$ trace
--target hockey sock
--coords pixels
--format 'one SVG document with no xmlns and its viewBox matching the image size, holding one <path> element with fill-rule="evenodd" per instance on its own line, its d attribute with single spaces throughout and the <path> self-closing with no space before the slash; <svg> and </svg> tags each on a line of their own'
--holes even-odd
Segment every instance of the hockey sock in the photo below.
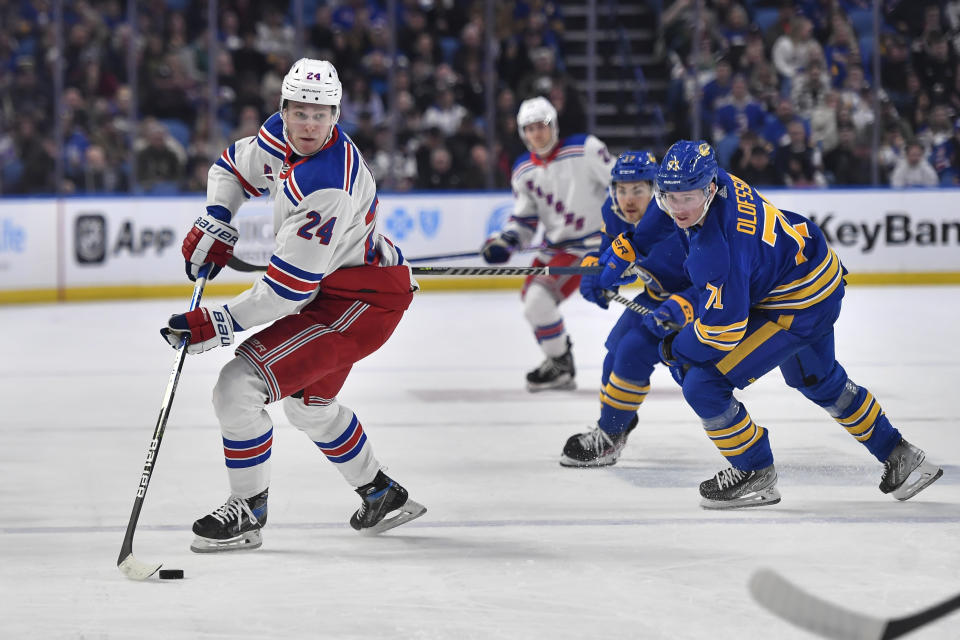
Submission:
<svg viewBox="0 0 960 640">
<path fill-rule="evenodd" d="M 611 373 L 609 379 L 600 391 L 601 413 L 598 425 L 603 431 L 609 434 L 615 434 L 620 433 L 626 429 L 650 390 L 649 381 L 629 381 L 621 378 L 615 373 Z"/>
<path fill-rule="evenodd" d="M 548 325 L 535 327 L 534 332 L 538 342 L 545 355 L 554 358 L 560 357 L 566 353 L 567 346 L 566 334 L 563 319 Z"/>
<path fill-rule="evenodd" d="M 764 469 L 774 463 L 766 429 L 755 424 L 742 404 L 734 401 L 729 410 L 717 417 L 703 420 L 704 429 L 717 448 L 733 467 L 744 471 Z"/>
<path fill-rule="evenodd" d="M 269 486 L 270 470 L 270 458 L 272 451 L 272 425 L 268 430 L 260 435 L 252 438 L 241 440 L 230 439 L 225 436 L 223 438 L 224 455 L 232 493 L 236 495 L 245 496 L 257 495 Z"/>
<path fill-rule="evenodd" d="M 901 434 L 889 421 L 879 404 L 866 388 L 853 385 L 857 390 L 855 396 L 850 394 L 852 381 L 848 381 L 847 386 L 838 403 L 849 400 L 846 407 L 840 408 L 836 405 L 826 408 L 836 421 L 867 448 L 877 460 L 883 462 L 888 458 L 893 449 L 901 441 Z"/>
</svg>

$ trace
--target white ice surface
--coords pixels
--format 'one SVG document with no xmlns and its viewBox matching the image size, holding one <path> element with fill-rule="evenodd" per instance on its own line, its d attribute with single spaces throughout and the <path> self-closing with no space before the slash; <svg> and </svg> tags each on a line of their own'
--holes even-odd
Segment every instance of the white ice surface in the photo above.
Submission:
<svg viewBox="0 0 960 640">
<path fill-rule="evenodd" d="M 777 569 L 805 588 L 862 612 L 886 617 L 905 615 L 960 591 L 960 340 L 960 288 L 850 288 L 837 330 L 838 356 L 854 380 L 870 388 L 900 430 L 944 467 L 944 478 L 909 502 L 899 503 L 877 491 L 882 466 L 820 409 L 786 386 L 776 371 L 739 395 L 757 422 L 770 429 L 784 500 L 772 508 L 714 513 L 698 507 L 697 484 L 725 466 L 668 375 L 658 369 L 638 427 L 615 468 L 571 471 L 556 464 L 565 439 L 595 421 L 603 340 L 615 317 L 577 299 L 565 304 L 566 321 L 574 339 L 580 391 L 531 395 L 522 390 L 523 373 L 541 360 L 514 293 L 420 294 L 387 347 L 357 365 L 339 398 L 358 413 L 380 459 L 429 511 L 417 521 L 376 538 L 358 536 L 346 523 L 359 500 L 321 453 L 276 410 L 270 512 L 262 549 L 247 553 L 200 555 L 189 552 L 191 522 L 222 503 L 228 492 L 220 438 L 209 396 L 228 349 L 188 357 L 135 540 L 136 557 L 186 571 L 183 581 L 129 582 L 114 566 L 174 354 L 157 333 L 166 316 L 186 305 L 188 286 L 182 300 L 1 307 L 4 343 L 0 356 L 0 624 L 1 638 L 708 638 L 809 638 L 759 608 L 747 595 L 747 577 L 761 565 Z M 960 638 L 960 613 L 918 631 L 915 638 Z"/>
</svg>

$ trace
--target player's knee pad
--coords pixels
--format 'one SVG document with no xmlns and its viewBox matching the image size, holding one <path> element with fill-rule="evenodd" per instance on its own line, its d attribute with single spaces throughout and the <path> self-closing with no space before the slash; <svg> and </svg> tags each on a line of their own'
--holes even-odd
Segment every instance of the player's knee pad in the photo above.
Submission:
<svg viewBox="0 0 960 640">
<path fill-rule="evenodd" d="M 218 419 L 225 429 L 229 427 L 243 428 L 252 423 L 264 421 L 264 407 L 268 395 L 267 386 L 256 369 L 246 359 L 235 357 L 223 367 L 213 391 L 213 405 Z M 265 422 L 269 426 L 269 417 Z"/>
<path fill-rule="evenodd" d="M 845 371 L 841 365 L 835 361 L 824 370 L 816 371 L 804 368 L 789 361 L 780 367 L 784 378 L 788 386 L 795 388 L 810 400 L 828 410 L 840 400 L 849 380 Z M 847 405 L 853 399 L 852 398 L 846 400 Z"/>
<path fill-rule="evenodd" d="M 848 378 L 846 378 L 843 386 L 840 392 L 829 404 L 823 405 L 828 414 L 835 418 L 844 414 L 857 397 L 861 389 L 858 385 Z"/>
<path fill-rule="evenodd" d="M 659 360 L 659 340 L 650 333 L 642 329 L 635 329 L 625 333 L 618 342 L 614 359 L 613 370 L 619 377 L 634 380 L 648 380 L 653 371 L 654 367 Z"/>
<path fill-rule="evenodd" d="M 733 384 L 725 378 L 714 367 L 709 366 L 705 367 L 691 367 L 687 372 L 684 378 L 682 388 L 684 397 L 688 404 L 701 419 L 712 419 L 728 410 L 733 399 Z"/>
<path fill-rule="evenodd" d="M 524 298 L 524 314 L 528 322 L 535 327 L 552 324 L 561 319 L 558 303 L 554 296 L 546 287 L 534 282 L 529 287 Z"/>
<path fill-rule="evenodd" d="M 300 398 L 287 397 L 282 402 L 284 412 L 291 424 L 306 434 L 313 442 L 326 442 L 338 436 L 350 421 L 353 415 L 352 411 L 336 403 L 321 406 L 304 404 Z"/>
</svg>

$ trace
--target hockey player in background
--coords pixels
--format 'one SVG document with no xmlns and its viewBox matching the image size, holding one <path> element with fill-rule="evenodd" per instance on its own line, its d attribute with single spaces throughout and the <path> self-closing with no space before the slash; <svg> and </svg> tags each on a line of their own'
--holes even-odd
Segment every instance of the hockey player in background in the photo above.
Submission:
<svg viewBox="0 0 960 640">
<path fill-rule="evenodd" d="M 692 319 L 692 302 L 675 293 L 691 286 L 683 271 L 684 250 L 675 236 L 673 221 L 659 209 L 653 197 L 654 182 L 658 169 L 655 157 L 648 151 L 627 151 L 619 156 L 611 172 L 610 193 L 603 206 L 603 236 L 600 248 L 589 253 L 581 262 L 582 267 L 608 262 L 613 252 L 619 251 L 635 266 L 634 270 L 644 282 L 644 290 L 634 298 L 635 302 L 658 311 L 658 315 L 641 315 L 628 309 L 623 312 L 604 344 L 607 350 L 602 369 L 599 418 L 594 429 L 569 437 L 563 449 L 560 464 L 567 467 L 600 467 L 615 464 L 626 444 L 628 436 L 638 423 L 637 413 L 650 388 L 649 378 L 659 360 L 658 346 L 666 330 L 656 324 L 656 319 L 675 321 L 681 325 Z M 609 306 L 608 289 L 636 279 L 637 275 L 601 285 L 599 275 L 588 275 L 581 278 L 580 291 L 583 297 L 605 309 Z"/>
<path fill-rule="evenodd" d="M 742 180 L 718 168 L 714 151 L 707 142 L 679 141 L 663 157 L 656 181 L 656 196 L 660 207 L 674 219 L 688 256 L 683 264 L 696 292 L 695 320 L 662 340 L 660 354 L 710 438 L 731 466 L 699 485 L 704 508 L 719 509 L 772 505 L 780 501 L 774 460 L 766 429 L 756 423 L 734 394 L 778 366 L 786 383 L 820 406 L 884 465 L 879 489 L 902 501 L 910 498 L 943 475 L 940 468 L 926 460 L 925 452 L 904 440 L 870 392 L 850 379 L 835 357 L 833 326 L 840 313 L 846 270 L 815 223 L 798 214 L 780 210 Z M 618 264 L 609 269 L 622 273 L 626 266 Z"/>
<path fill-rule="evenodd" d="M 202 264 L 212 263 L 211 278 L 228 262 L 238 235 L 232 222 L 245 199 L 267 195 L 274 197 L 275 250 L 265 275 L 249 289 L 223 305 L 171 316 L 162 333 L 174 347 L 186 333 L 190 354 L 233 344 L 235 332 L 272 322 L 238 346 L 233 359 L 222 369 L 213 393 L 213 404 L 220 425 L 231 494 L 225 504 L 194 523 L 192 551 L 205 552 L 258 548 L 262 543 L 261 529 L 266 523 L 273 425 L 264 404 L 280 400 L 288 420 L 309 437 L 358 493 L 362 503 L 349 522 L 358 531 L 381 532 L 424 514 L 425 507 L 409 499 L 407 491 L 383 472 L 358 417 L 336 399 L 354 363 L 377 350 L 389 338 L 418 288 L 398 249 L 376 231 L 378 199 L 374 179 L 355 145 L 337 124 L 342 89 L 337 72 L 330 62 L 303 58 L 294 63 L 282 82 L 280 111 L 268 118 L 256 135 L 233 142 L 209 170 L 206 209 L 182 242 L 188 277 L 195 279 Z"/>
<path fill-rule="evenodd" d="M 533 266 L 566 266 L 578 264 L 586 252 L 599 246 L 602 206 L 607 192 L 613 160 L 602 142 L 592 135 L 579 134 L 560 139 L 557 121 L 557 111 L 546 98 L 536 97 L 521 102 L 517 117 L 519 135 L 529 151 L 518 158 L 514 164 L 511 181 L 515 202 L 513 213 L 502 230 L 487 239 L 481 250 L 484 260 L 492 265 L 507 262 L 513 251 L 530 243 L 542 222 L 546 248 L 535 257 Z M 533 392 L 549 389 L 573 389 L 576 385 L 572 347 L 558 305 L 578 288 L 579 276 L 529 276 L 522 290 L 525 315 L 546 358 L 541 365 L 527 374 L 527 388 Z"/>
</svg>

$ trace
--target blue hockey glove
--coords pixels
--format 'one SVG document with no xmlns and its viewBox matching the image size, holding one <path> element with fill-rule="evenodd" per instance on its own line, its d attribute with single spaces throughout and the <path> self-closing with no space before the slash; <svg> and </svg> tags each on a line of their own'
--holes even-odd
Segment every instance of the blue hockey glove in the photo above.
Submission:
<svg viewBox="0 0 960 640">
<path fill-rule="evenodd" d="M 606 290 L 614 287 L 632 283 L 637 279 L 637 275 L 623 276 L 624 272 L 637 260 L 637 253 L 625 234 L 621 234 L 614 239 L 611 245 L 600 257 L 600 265 L 604 267 L 598 278 L 599 285 Z"/>
<path fill-rule="evenodd" d="M 643 322 L 646 328 L 656 336 L 662 338 L 671 332 L 678 330 L 693 320 L 694 312 L 692 304 L 685 297 L 673 294 L 650 314 L 643 317 Z"/>
<path fill-rule="evenodd" d="M 675 333 L 669 333 L 661 342 L 659 346 L 659 355 L 661 360 L 668 368 L 672 376 L 679 386 L 683 386 L 684 378 L 689 367 L 689 365 L 681 363 L 675 356 L 672 351 L 672 343 L 677 334 Z"/>
<path fill-rule="evenodd" d="M 483 259 L 489 264 L 499 264 L 507 262 L 513 252 L 520 245 L 520 240 L 516 233 L 509 231 L 503 231 L 489 238 L 485 243 L 481 249 Z"/>
<path fill-rule="evenodd" d="M 609 301 L 604 290 L 598 283 L 599 275 L 582 275 L 580 283 L 580 292 L 583 298 L 605 309 L 609 308 Z M 580 266 L 587 267 L 596 266 L 600 263 L 597 255 L 587 255 L 581 261 Z"/>
</svg>

